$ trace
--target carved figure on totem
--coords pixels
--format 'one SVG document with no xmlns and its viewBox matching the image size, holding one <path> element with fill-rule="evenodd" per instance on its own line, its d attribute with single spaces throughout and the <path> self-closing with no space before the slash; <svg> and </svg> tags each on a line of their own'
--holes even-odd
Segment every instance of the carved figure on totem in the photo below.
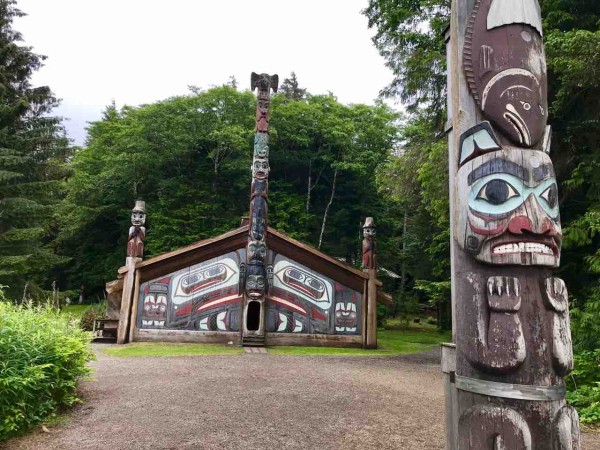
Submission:
<svg viewBox="0 0 600 450">
<path fill-rule="evenodd" d="M 255 134 L 254 145 L 254 157 L 261 158 L 268 158 L 269 154 L 269 149 L 268 145 L 269 141 L 269 134 L 265 132 L 260 132 Z"/>
<path fill-rule="evenodd" d="M 263 179 L 267 179 L 269 174 L 270 168 L 268 159 L 254 158 L 252 168 L 252 173 L 253 179 L 257 179 L 261 180 Z"/>
<path fill-rule="evenodd" d="M 265 73 L 259 74 L 252 72 L 251 77 L 251 90 L 258 89 L 258 91 L 269 92 L 269 89 L 272 89 L 276 94 L 278 87 L 278 75 L 276 74 L 271 76 Z"/>
<path fill-rule="evenodd" d="M 266 256 L 267 251 L 266 246 L 263 242 L 259 241 L 250 241 L 247 246 L 248 258 L 249 263 L 256 262 L 264 263 Z"/>
<path fill-rule="evenodd" d="M 143 258 L 144 244 L 146 230 L 144 226 L 146 218 L 145 205 L 145 201 L 137 200 L 132 211 L 131 219 L 132 225 L 129 230 L 127 249 L 127 257 Z"/>
<path fill-rule="evenodd" d="M 246 272 L 245 291 L 248 298 L 254 300 L 259 300 L 264 297 L 267 283 L 266 282 L 266 272 L 264 264 L 259 264 L 256 263 L 247 265 Z"/>
<path fill-rule="evenodd" d="M 271 76 L 264 73 L 259 75 L 253 72 L 251 76 L 251 86 L 253 90 L 256 88 L 258 89 L 258 95 L 256 115 L 256 123 L 255 132 L 266 133 L 269 131 L 270 114 L 270 94 L 269 89 L 273 89 L 274 92 L 277 92 L 278 84 L 278 76 L 276 75 Z"/>
<path fill-rule="evenodd" d="M 548 155 L 539 151 L 507 148 L 502 151 L 496 151 L 479 156 L 459 168 L 456 187 L 457 191 L 458 213 L 454 237 L 461 246 L 478 261 L 499 265 L 532 265 L 554 267 L 559 266 L 562 235 L 558 202 L 557 186 L 552 163 Z"/>
<path fill-rule="evenodd" d="M 267 222 L 268 205 L 266 199 L 263 197 L 255 197 L 252 201 L 250 209 L 250 224 L 249 235 L 251 240 L 258 241 L 264 241 Z"/>
<path fill-rule="evenodd" d="M 542 40 L 542 29 L 540 8 L 537 0 L 476 0 L 466 33 L 463 58 L 466 77 L 472 95 L 485 116 L 507 138 L 516 145 L 531 148 L 539 142 L 544 134 L 547 120 L 547 82 L 546 65 Z"/>
<path fill-rule="evenodd" d="M 363 228 L 362 257 L 362 269 L 378 269 L 378 261 L 376 241 L 376 226 L 373 217 L 367 217 Z"/>
<path fill-rule="evenodd" d="M 268 199 L 268 180 L 264 179 L 253 179 L 251 186 L 251 199 L 258 196 L 263 198 Z"/>
</svg>

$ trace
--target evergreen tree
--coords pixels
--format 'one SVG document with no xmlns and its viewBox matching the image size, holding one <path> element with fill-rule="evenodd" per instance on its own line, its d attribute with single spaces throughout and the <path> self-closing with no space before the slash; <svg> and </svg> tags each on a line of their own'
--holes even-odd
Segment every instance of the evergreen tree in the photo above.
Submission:
<svg viewBox="0 0 600 450">
<path fill-rule="evenodd" d="M 279 93 L 280 92 L 289 100 L 300 100 L 304 98 L 306 94 L 306 89 L 300 88 L 298 82 L 297 77 L 294 71 L 292 71 L 290 77 L 291 78 L 285 78 L 279 89 Z"/>
<path fill-rule="evenodd" d="M 59 119 L 48 115 L 58 102 L 48 87 L 32 87 L 30 80 L 32 74 L 41 67 L 45 57 L 33 53 L 31 47 L 21 45 L 22 35 L 11 28 L 14 18 L 24 16 L 22 12 L 16 8 L 14 0 L 0 0 L 0 285 L 7 286 L 10 294 L 21 296 L 26 285 L 34 292 L 36 283 L 44 282 L 49 270 L 63 260 L 52 253 L 47 244 L 51 223 L 52 205 L 60 199 L 62 181 L 68 176 L 64 165 L 69 153 L 69 145 Z"/>
</svg>

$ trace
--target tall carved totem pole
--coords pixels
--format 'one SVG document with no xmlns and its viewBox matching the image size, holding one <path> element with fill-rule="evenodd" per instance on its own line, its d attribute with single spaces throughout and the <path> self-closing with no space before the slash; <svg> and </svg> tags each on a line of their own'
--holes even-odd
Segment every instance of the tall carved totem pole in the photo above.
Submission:
<svg viewBox="0 0 600 450">
<path fill-rule="evenodd" d="M 278 75 L 259 74 L 251 73 L 251 86 L 253 90 L 258 89 L 252 175 L 249 232 L 246 253 L 245 284 L 245 308 L 243 329 L 245 335 L 264 335 L 264 312 L 266 291 L 271 283 L 272 267 L 266 264 L 267 253 L 268 199 L 269 149 L 270 91 L 277 92 L 278 84 Z"/>
<path fill-rule="evenodd" d="M 543 45 L 540 7 L 537 0 L 453 0 L 450 38 L 448 42 L 448 65 L 450 173 L 451 193 L 454 325 L 456 344 L 456 369 L 455 380 L 458 417 L 457 448 L 477 450 L 580 449 L 578 417 L 576 411 L 565 403 L 565 385 L 563 379 L 573 368 L 567 289 L 563 281 L 553 276 L 552 270 L 559 266 L 562 238 L 555 173 L 549 154 L 551 131 L 547 123 L 548 109 L 546 64 Z"/>
</svg>

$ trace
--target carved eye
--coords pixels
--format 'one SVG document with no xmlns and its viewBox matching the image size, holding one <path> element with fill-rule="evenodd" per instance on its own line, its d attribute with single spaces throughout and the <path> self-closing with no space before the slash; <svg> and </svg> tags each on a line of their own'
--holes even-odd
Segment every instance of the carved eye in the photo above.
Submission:
<svg viewBox="0 0 600 450">
<path fill-rule="evenodd" d="M 548 204 L 551 208 L 555 208 L 557 206 L 558 202 L 558 195 L 557 188 L 556 184 L 553 184 L 541 194 L 541 196 Z"/>
<path fill-rule="evenodd" d="M 531 104 L 526 102 L 521 102 L 522 105 L 525 110 L 525 111 L 529 111 L 531 108 Z"/>
<path fill-rule="evenodd" d="M 519 196 L 519 195 L 512 186 L 505 181 L 500 179 L 494 179 L 485 184 L 479 192 L 476 199 L 482 199 L 493 205 L 499 205 L 514 197 Z"/>
</svg>

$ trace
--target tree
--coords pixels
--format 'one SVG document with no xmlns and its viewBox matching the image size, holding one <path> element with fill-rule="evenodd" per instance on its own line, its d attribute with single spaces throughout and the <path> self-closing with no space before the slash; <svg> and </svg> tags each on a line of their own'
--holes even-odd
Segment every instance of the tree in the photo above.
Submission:
<svg viewBox="0 0 600 450">
<path fill-rule="evenodd" d="M 101 120 L 91 124 L 86 148 L 78 152 L 73 159 L 74 176 L 69 180 L 68 194 L 60 208 L 61 230 L 56 243 L 62 254 L 73 259 L 68 271 L 71 286 L 88 285 L 93 290 L 102 288 L 104 283 L 114 278 L 116 269 L 124 263 L 126 234 L 131 208 L 136 198 L 145 199 L 148 210 L 146 253 L 150 256 L 229 231 L 239 225 L 240 216 L 246 215 L 249 206 L 250 170 L 253 144 L 256 98 L 250 91 L 240 92 L 226 85 L 204 91 L 195 88 L 190 94 L 135 108 L 107 108 Z M 290 102 L 282 95 L 275 95 L 272 100 L 270 152 L 269 225 L 316 246 L 322 233 L 322 248 L 331 254 L 355 259 L 359 248 L 356 225 L 368 215 L 378 215 L 383 208 L 372 175 L 394 147 L 397 138 L 396 115 L 384 105 L 342 105 L 330 96 L 313 96 Z M 307 195 L 309 185 L 313 195 Z"/>
<path fill-rule="evenodd" d="M 20 298 L 26 286 L 35 293 L 36 284 L 43 283 L 53 267 L 66 261 L 54 254 L 48 243 L 51 232 L 53 207 L 61 197 L 63 182 L 70 172 L 64 165 L 71 152 L 60 118 L 49 115 L 58 102 L 48 87 L 33 87 L 30 82 L 31 75 L 40 68 L 45 57 L 32 52 L 30 47 L 21 45 L 22 35 L 12 28 L 13 19 L 25 15 L 15 7 L 15 0 L 0 0 L 0 285 L 7 285 L 9 294 L 13 298 Z"/>
<path fill-rule="evenodd" d="M 600 56 L 600 3 L 592 0 L 540 0 L 547 58 L 550 111 L 549 123 L 553 126 L 553 160 L 559 183 L 561 214 L 565 236 L 560 271 L 568 286 L 574 303 L 573 325 L 576 344 L 590 349 L 599 346 L 600 300 L 600 285 L 597 277 L 600 271 L 600 150 L 597 144 L 600 139 L 600 123 L 597 118 L 600 105 Z M 412 124 L 419 124 L 425 116 L 435 131 L 441 132 L 441 119 L 445 114 L 445 58 L 442 32 L 449 22 L 449 0 L 370 0 L 367 8 L 363 11 L 369 20 L 369 26 L 376 28 L 374 43 L 395 75 L 393 82 L 381 94 L 388 96 L 397 97 L 407 104 L 410 114 L 407 129 Z M 435 172 L 443 173 L 446 163 L 440 158 Z M 423 147 L 428 148 L 434 141 L 424 136 Z M 394 184 L 394 179 L 382 179 L 381 185 Z"/>
<path fill-rule="evenodd" d="M 285 79 L 279 88 L 279 91 L 289 100 L 293 100 L 297 101 L 303 99 L 306 94 L 306 89 L 300 88 L 295 72 L 292 71 L 290 77 Z"/>
<path fill-rule="evenodd" d="M 449 23 L 450 0 L 369 0 L 369 4 L 363 12 L 368 17 L 368 27 L 377 29 L 372 41 L 386 61 L 386 65 L 391 69 L 395 76 L 391 84 L 382 90 L 381 94 L 386 97 L 398 97 L 407 105 L 410 113 L 421 107 L 425 107 L 435 120 L 441 126 L 446 102 L 446 62 L 443 32 Z"/>
</svg>

